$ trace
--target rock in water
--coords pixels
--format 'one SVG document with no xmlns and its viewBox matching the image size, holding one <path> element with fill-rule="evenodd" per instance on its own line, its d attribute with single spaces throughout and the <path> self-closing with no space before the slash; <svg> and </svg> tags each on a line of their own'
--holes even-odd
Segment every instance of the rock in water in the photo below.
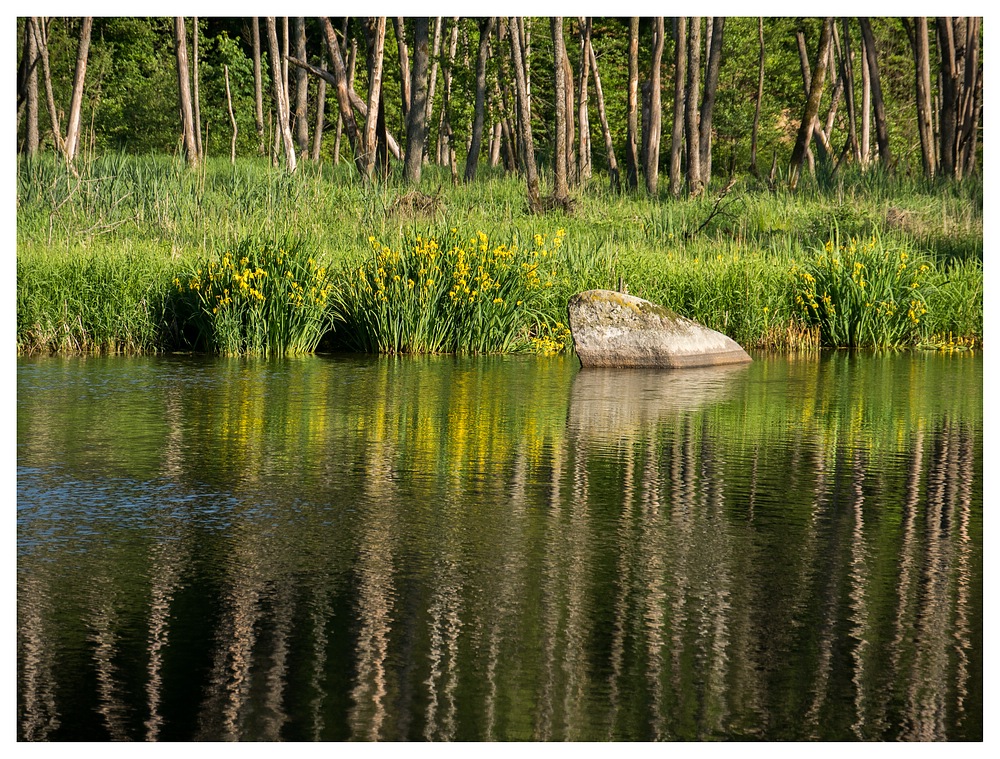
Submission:
<svg viewBox="0 0 1000 759">
<path fill-rule="evenodd" d="M 608 290 L 590 290 L 572 296 L 568 304 L 570 328 L 582 366 L 679 368 L 744 363 L 752 361 L 750 356 L 732 339 L 656 304 L 630 295 Z"/>
</svg>

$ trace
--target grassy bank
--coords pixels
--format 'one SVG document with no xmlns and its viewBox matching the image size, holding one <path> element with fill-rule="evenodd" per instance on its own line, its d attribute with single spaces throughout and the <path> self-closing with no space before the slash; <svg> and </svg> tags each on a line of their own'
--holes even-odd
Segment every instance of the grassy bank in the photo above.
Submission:
<svg viewBox="0 0 1000 759">
<path fill-rule="evenodd" d="M 392 182 L 365 188 L 350 174 L 351 168 L 303 164 L 293 177 L 259 162 L 210 161 L 195 173 L 169 157 L 108 157 L 83 165 L 77 178 L 52 160 L 21 161 L 18 168 L 17 341 L 19 352 L 202 350 L 261 353 L 312 350 L 315 346 L 387 351 L 488 352 L 522 350 L 553 352 L 565 348 L 565 300 L 576 290 L 624 285 L 633 294 L 660 302 L 753 348 L 794 349 L 818 345 L 979 345 L 982 340 L 982 185 L 972 180 L 957 186 L 843 173 L 835 184 L 807 184 L 794 195 L 739 181 L 721 201 L 716 193 L 688 200 L 610 194 L 601 178 L 576 192 L 573 214 L 529 215 L 521 182 L 485 171 L 477 182 L 452 188 L 447 172 L 428 166 L 419 194 Z M 810 291 L 804 272 L 820 284 Z"/>
</svg>

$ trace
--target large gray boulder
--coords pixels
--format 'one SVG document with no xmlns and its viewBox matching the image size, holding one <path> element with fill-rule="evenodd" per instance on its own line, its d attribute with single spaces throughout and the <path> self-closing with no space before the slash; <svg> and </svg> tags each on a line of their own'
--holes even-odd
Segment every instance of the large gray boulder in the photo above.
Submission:
<svg viewBox="0 0 1000 759">
<path fill-rule="evenodd" d="M 630 295 L 608 290 L 590 290 L 573 295 L 569 301 L 569 322 L 577 353 L 583 366 L 681 368 L 746 363 L 751 361 L 750 356 L 732 339 L 656 304 Z"/>
</svg>

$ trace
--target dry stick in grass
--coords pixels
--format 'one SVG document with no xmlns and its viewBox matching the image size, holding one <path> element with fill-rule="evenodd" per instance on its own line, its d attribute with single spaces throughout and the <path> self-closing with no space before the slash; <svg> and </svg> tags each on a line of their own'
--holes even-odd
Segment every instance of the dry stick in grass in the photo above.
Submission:
<svg viewBox="0 0 1000 759">
<path fill-rule="evenodd" d="M 704 230 L 711 220 L 722 211 L 720 205 L 737 181 L 736 177 L 731 177 L 725 188 L 721 191 L 714 204 L 711 212 L 701 225 L 693 232 L 686 235 L 684 239 L 690 239 L 694 237 Z"/>
</svg>

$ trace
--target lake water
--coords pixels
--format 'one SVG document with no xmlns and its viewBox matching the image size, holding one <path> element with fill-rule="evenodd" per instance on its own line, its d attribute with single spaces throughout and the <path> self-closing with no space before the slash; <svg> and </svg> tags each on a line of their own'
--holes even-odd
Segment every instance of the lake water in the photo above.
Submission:
<svg viewBox="0 0 1000 759">
<path fill-rule="evenodd" d="M 182 357 L 17 359 L 17 731 L 21 740 L 709 740 L 982 740 L 983 730 L 983 377 L 981 356 L 920 353 L 871 355 L 836 352 L 800 358 L 760 356 L 748 367 L 675 372 L 580 370 L 576 358 L 411 358 L 332 356 L 269 360 Z"/>
</svg>

